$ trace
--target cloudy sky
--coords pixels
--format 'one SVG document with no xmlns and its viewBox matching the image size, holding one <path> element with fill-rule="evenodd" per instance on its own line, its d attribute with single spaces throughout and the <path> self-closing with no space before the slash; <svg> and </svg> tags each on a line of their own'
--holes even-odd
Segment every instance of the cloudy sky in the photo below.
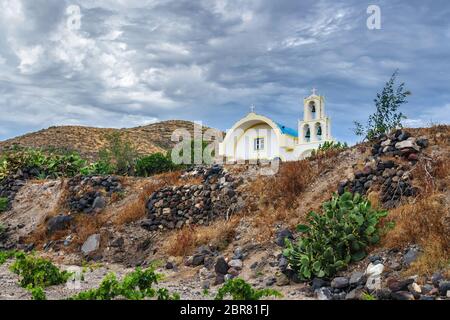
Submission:
<svg viewBox="0 0 450 320">
<path fill-rule="evenodd" d="M 0 140 L 53 125 L 72 124 L 106 127 L 130 127 L 168 119 L 199 120 L 208 125 L 225 130 L 249 111 L 250 104 L 255 104 L 256 111 L 294 128 L 302 113 L 302 100 L 314 86 L 327 98 L 327 112 L 333 120 L 333 134 L 337 139 L 352 142 L 356 140 L 351 130 L 353 120 L 364 120 L 373 110 L 373 98 L 396 68 L 400 69 L 399 77 L 413 93 L 403 110 L 409 118 L 407 124 L 417 126 L 432 123 L 450 123 L 450 4 L 448 0 L 418 1 L 399 1 L 267 0 L 0 0 Z M 381 8 L 381 30 L 369 30 L 365 22 L 369 16 L 366 11 L 371 3 Z"/>
</svg>

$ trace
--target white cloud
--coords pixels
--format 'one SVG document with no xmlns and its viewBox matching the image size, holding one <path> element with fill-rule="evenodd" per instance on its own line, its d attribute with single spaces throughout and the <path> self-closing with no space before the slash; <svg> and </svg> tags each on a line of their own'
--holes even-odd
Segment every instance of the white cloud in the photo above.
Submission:
<svg viewBox="0 0 450 320">
<path fill-rule="evenodd" d="M 39 70 L 39 63 L 42 56 L 43 56 L 44 50 L 42 46 L 38 45 L 39 46 L 18 48 L 16 53 L 20 60 L 20 63 L 18 67 L 21 73 L 27 74 L 32 73 Z"/>
<path fill-rule="evenodd" d="M 4 22 L 4 25 L 7 26 L 13 24 L 17 24 L 26 22 L 25 21 L 25 16 L 23 12 L 22 2 L 19 0 L 4 0 L 0 1 L 0 13 Z"/>
<path fill-rule="evenodd" d="M 407 110 L 411 126 L 436 120 L 448 122 L 448 88 L 450 68 L 446 62 L 449 51 L 447 9 L 425 4 L 420 11 L 413 4 L 403 5 L 401 17 L 390 2 L 382 1 L 384 26 L 379 32 L 370 32 L 365 25 L 366 14 L 358 0 L 352 0 L 344 4 L 329 0 L 282 1 L 258 0 L 76 0 L 81 9 L 81 30 L 68 30 L 66 7 L 74 1 L 46 0 L 0 0 L 0 107 L 2 111 L 0 139 L 52 124 L 74 123 L 103 126 L 114 125 L 130 126 L 157 119 L 183 118 L 203 121 L 210 125 L 225 129 L 246 112 L 250 104 L 255 103 L 258 111 L 294 127 L 301 114 L 301 99 L 314 85 L 327 97 L 327 110 L 333 119 L 333 131 L 340 140 L 352 139 L 349 129 L 353 120 L 363 120 L 373 109 L 372 99 L 396 68 L 400 68 L 400 78 L 413 92 Z M 425 110 L 422 99 L 427 99 Z"/>
<path fill-rule="evenodd" d="M 422 119 L 404 119 L 402 122 L 403 126 L 405 127 L 409 127 L 414 128 L 423 127 L 427 125 L 427 123 Z"/>
</svg>

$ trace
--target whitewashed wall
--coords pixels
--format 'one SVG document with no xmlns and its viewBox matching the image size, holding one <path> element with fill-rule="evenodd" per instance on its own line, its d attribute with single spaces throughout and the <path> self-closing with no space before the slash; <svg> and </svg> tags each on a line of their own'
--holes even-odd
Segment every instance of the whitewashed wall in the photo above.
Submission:
<svg viewBox="0 0 450 320">
<path fill-rule="evenodd" d="M 272 159 L 279 156 L 279 146 L 278 142 L 277 137 L 273 129 L 267 124 L 259 124 L 247 130 L 244 133 L 238 140 L 236 146 L 236 160 L 249 159 Z M 264 138 L 264 150 L 258 151 L 254 150 L 254 140 L 257 138 Z"/>
</svg>

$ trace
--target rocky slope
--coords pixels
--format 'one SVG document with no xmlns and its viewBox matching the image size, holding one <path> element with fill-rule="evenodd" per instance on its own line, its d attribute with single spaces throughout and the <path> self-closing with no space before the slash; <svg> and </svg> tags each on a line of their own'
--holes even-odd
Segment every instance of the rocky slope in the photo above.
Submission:
<svg viewBox="0 0 450 320">
<path fill-rule="evenodd" d="M 27 134 L 4 141 L 0 141 L 0 153 L 3 148 L 15 145 L 38 148 L 53 148 L 78 151 L 82 156 L 90 158 L 95 158 L 100 150 L 106 145 L 108 141 L 107 137 L 115 132 L 123 133 L 123 137 L 132 142 L 135 147 L 140 154 L 147 154 L 166 151 L 173 147 L 174 143 L 171 140 L 171 133 L 177 129 L 186 129 L 193 135 L 194 126 L 192 122 L 179 120 L 170 120 L 133 128 L 118 129 L 86 127 L 80 126 L 57 126 Z M 209 128 L 205 127 L 202 129 L 206 130 Z"/>
<path fill-rule="evenodd" d="M 310 158 L 307 162 L 312 171 L 320 168 L 305 189 L 286 205 L 280 205 L 280 200 L 288 196 L 288 191 L 282 192 L 281 199 L 267 198 L 274 178 L 262 175 L 261 167 L 253 165 L 233 165 L 195 168 L 185 172 L 165 174 L 147 178 L 119 177 L 77 177 L 69 179 L 37 181 L 22 178 L 8 180 L 7 188 L 13 188 L 15 195 L 11 208 L 0 214 L 0 223 L 6 227 L 6 235 L 0 241 L 0 248 L 34 249 L 42 256 L 50 259 L 65 269 L 89 264 L 79 288 L 69 288 L 63 285 L 48 288 L 46 292 L 50 299 L 66 298 L 82 289 L 94 288 L 108 271 L 113 271 L 122 276 L 136 266 L 147 266 L 157 261 L 159 271 L 167 276 L 160 285 L 180 293 L 183 299 L 210 299 L 224 281 L 239 276 L 258 288 L 275 288 L 287 299 L 369 299 L 424 300 L 447 299 L 450 294 L 449 265 L 432 262 L 448 254 L 448 236 L 450 232 L 450 203 L 449 182 L 450 126 L 436 128 L 398 131 L 384 137 L 374 143 L 367 143 L 321 158 Z M 311 210 L 316 210 L 335 192 L 341 193 L 345 190 L 366 194 L 376 206 L 389 209 L 388 219 L 397 225 L 385 234 L 380 245 L 369 248 L 367 257 L 330 278 L 301 281 L 283 256 L 284 239 L 297 239 L 301 236 L 293 230 L 298 223 L 304 223 L 306 214 Z M 27 299 L 31 296 L 17 284 L 17 277 L 9 271 L 8 262 L 0 268 L 0 299 Z M 302 172 L 291 175 L 289 179 L 301 179 Z M 208 288 L 209 296 L 202 293 Z"/>
</svg>

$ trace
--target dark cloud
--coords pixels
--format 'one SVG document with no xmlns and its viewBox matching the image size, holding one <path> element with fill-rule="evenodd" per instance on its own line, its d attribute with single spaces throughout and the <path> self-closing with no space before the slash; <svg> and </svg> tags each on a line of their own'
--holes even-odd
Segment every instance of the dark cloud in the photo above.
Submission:
<svg viewBox="0 0 450 320">
<path fill-rule="evenodd" d="M 74 124 L 121 127 L 138 125 L 154 121 L 177 118 L 202 121 L 207 124 L 225 130 L 248 111 L 249 105 L 254 103 L 258 111 L 292 127 L 301 116 L 303 98 L 313 86 L 326 96 L 327 110 L 333 121 L 333 134 L 337 139 L 355 142 L 351 129 L 353 120 L 364 120 L 373 109 L 373 98 L 396 68 L 400 68 L 400 78 L 413 93 L 404 109 L 410 125 L 425 125 L 430 122 L 450 122 L 449 64 L 450 40 L 450 5 L 445 1 L 375 1 L 381 8 L 382 30 L 369 30 L 366 25 L 368 3 L 354 0 L 344 4 L 333 1 L 266 1 L 230 0 L 116 1 L 110 0 L 36 1 L 0 0 L 0 140 L 51 125 Z M 71 5 L 79 6 L 81 14 L 81 28 L 77 30 L 68 29 L 66 8 Z"/>
</svg>

